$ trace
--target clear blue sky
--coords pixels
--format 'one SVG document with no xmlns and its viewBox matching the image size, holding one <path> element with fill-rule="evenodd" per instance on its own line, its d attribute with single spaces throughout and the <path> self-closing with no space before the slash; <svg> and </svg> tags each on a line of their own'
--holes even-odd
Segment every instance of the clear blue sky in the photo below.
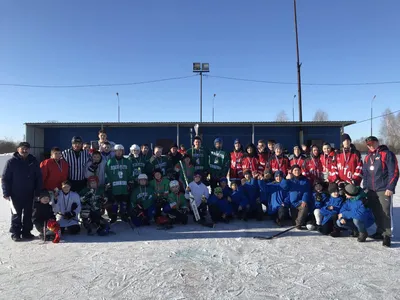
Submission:
<svg viewBox="0 0 400 300">
<path fill-rule="evenodd" d="M 48 85 L 69 85 L 134 82 L 188 75 L 192 75 L 192 61 L 209 62 L 212 75 L 287 82 L 296 82 L 296 60 L 293 18 L 293 2 L 289 0 L 265 0 L 247 1 L 231 0 L 109 1 L 101 0 L 79 1 L 0 1 L 0 83 Z M 392 81 L 400 80 L 400 17 L 400 0 L 377 1 L 373 0 L 347 1 L 298 0 L 298 15 L 303 83 L 342 83 Z M 117 121 L 116 91 L 120 94 L 121 108 L 121 121 L 199 121 L 199 76 L 180 80 L 131 86 L 70 89 L 28 88 L 0 86 L 0 138 L 7 137 L 21 139 L 25 131 L 23 123 L 51 120 L 65 121 Z M 216 93 L 216 121 L 272 121 L 283 108 L 292 119 L 292 100 L 297 91 L 297 85 L 278 85 L 235 81 L 213 78 L 203 78 L 203 121 L 210 121 L 212 96 Z M 303 104 L 304 120 L 311 120 L 316 110 L 320 108 L 328 112 L 331 120 L 362 120 L 370 117 L 370 99 L 377 94 L 374 106 L 375 114 L 379 115 L 388 107 L 394 110 L 400 109 L 399 93 L 400 84 L 362 86 L 303 86 Z M 369 135 L 369 122 L 349 127 L 345 130 L 355 138 Z M 381 119 L 374 121 L 374 132 L 378 133 Z"/>
</svg>

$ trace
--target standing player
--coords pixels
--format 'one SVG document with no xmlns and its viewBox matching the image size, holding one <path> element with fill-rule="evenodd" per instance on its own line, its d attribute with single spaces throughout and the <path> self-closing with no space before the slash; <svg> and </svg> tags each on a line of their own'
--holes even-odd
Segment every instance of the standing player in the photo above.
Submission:
<svg viewBox="0 0 400 300">
<path fill-rule="evenodd" d="M 238 138 L 234 142 L 234 148 L 230 155 L 231 157 L 231 161 L 229 173 L 229 177 L 231 182 L 234 182 L 240 185 L 240 182 L 243 177 L 243 171 L 242 166 L 243 154 L 244 156 L 243 148 Z"/>
</svg>

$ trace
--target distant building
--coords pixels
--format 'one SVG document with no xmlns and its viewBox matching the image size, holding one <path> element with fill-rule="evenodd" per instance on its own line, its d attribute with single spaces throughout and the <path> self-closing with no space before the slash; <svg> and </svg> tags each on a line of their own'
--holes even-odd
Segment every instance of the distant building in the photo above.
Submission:
<svg viewBox="0 0 400 300">
<path fill-rule="evenodd" d="M 161 145 L 167 150 L 173 142 L 185 145 L 188 149 L 195 134 L 194 129 L 195 122 L 114 122 L 110 123 L 104 122 L 56 123 L 45 122 L 41 123 L 26 123 L 26 140 L 31 144 L 33 154 L 41 158 L 46 157 L 54 145 L 64 149 L 71 147 L 71 138 L 76 135 L 81 136 L 86 143 L 97 139 L 98 132 L 102 127 L 106 130 L 110 140 L 124 145 L 127 154 L 131 145 L 147 143 L 152 146 Z M 326 141 L 338 148 L 341 144 L 340 137 L 344 127 L 355 123 L 355 121 L 325 121 L 323 122 L 205 122 L 199 124 L 199 134 L 203 140 L 203 144 L 207 147 L 211 147 L 215 138 L 220 136 L 223 140 L 225 149 L 233 149 L 233 141 L 238 137 L 244 146 L 251 142 L 256 143 L 260 139 L 273 139 L 281 143 L 291 152 L 294 145 L 299 144 L 303 141 L 308 145 L 315 144 L 320 145 Z M 302 129 L 303 136 L 301 136 L 300 129 Z"/>
</svg>

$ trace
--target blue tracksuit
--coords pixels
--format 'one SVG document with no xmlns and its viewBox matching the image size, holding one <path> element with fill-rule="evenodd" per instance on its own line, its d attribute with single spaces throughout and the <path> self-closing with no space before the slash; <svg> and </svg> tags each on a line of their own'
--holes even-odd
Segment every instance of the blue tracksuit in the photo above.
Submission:
<svg viewBox="0 0 400 300">
<path fill-rule="evenodd" d="M 337 198 L 331 197 L 330 197 L 328 201 L 326 203 L 320 210 L 320 212 L 323 217 L 321 225 L 322 224 L 323 225 L 327 223 L 331 218 L 333 215 L 338 214 L 339 214 L 343 201 L 344 200 L 340 197 L 335 197 Z M 333 210 L 329 210 L 328 207 L 329 207 L 332 206 L 333 208 Z"/>
<path fill-rule="evenodd" d="M 342 218 L 345 219 L 355 219 L 363 222 L 365 227 L 366 228 L 370 227 L 374 222 L 374 217 L 370 209 L 365 207 L 362 201 L 362 198 L 366 196 L 362 193 L 357 196 L 356 197 L 347 199 L 342 206 L 340 210 L 340 214 L 342 214 Z"/>
<path fill-rule="evenodd" d="M 286 180 L 289 187 L 289 201 L 291 206 L 295 208 L 296 208 L 302 203 L 300 202 L 304 202 L 308 205 L 310 205 L 311 200 L 310 198 L 311 194 L 311 190 L 309 182 L 307 178 L 303 176 L 299 176 L 298 178 L 294 178 L 290 180 Z"/>
<path fill-rule="evenodd" d="M 320 193 L 321 200 L 319 202 L 317 199 L 318 192 L 313 192 L 312 194 L 312 198 L 309 204 L 309 208 L 311 213 L 314 209 L 320 209 L 325 206 L 326 202 L 329 200 L 329 196 L 325 193 Z"/>
<path fill-rule="evenodd" d="M 249 203 L 249 202 L 243 191 L 243 189 L 240 185 L 236 191 L 232 191 L 231 197 L 232 201 L 232 205 L 235 212 L 239 211 L 238 210 L 239 205 L 240 206 L 244 209 L 246 209 L 246 207 Z"/>
<path fill-rule="evenodd" d="M 290 205 L 288 196 L 289 194 L 287 181 L 284 179 L 279 183 L 274 181 L 274 182 L 267 183 L 264 190 L 267 195 L 269 195 L 270 200 L 267 207 L 267 211 L 269 215 L 275 215 L 278 211 L 280 207 L 284 204 L 284 206 L 289 207 Z"/>
<path fill-rule="evenodd" d="M 244 194 L 247 198 L 249 200 L 250 210 L 253 210 L 257 208 L 257 204 L 256 200 L 260 197 L 260 192 L 258 182 L 253 178 L 248 182 L 247 182 L 242 186 Z"/>
<path fill-rule="evenodd" d="M 221 213 L 221 214 L 232 215 L 233 211 L 232 204 L 228 201 L 226 197 L 221 198 L 223 199 L 218 199 L 216 195 L 212 195 L 208 198 L 207 202 L 209 206 L 214 206 L 218 208 Z"/>
<path fill-rule="evenodd" d="M 231 196 L 232 192 L 232 190 L 229 186 L 225 186 L 227 187 L 223 188 L 223 196 L 226 197 Z"/>
</svg>

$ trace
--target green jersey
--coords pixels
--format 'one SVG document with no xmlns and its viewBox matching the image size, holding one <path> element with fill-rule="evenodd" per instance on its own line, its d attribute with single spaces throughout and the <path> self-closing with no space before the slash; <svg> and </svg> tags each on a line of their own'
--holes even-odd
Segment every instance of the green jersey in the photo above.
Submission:
<svg viewBox="0 0 400 300">
<path fill-rule="evenodd" d="M 132 163 L 126 158 L 122 158 L 118 160 L 115 156 L 107 162 L 106 173 L 106 181 L 111 184 L 112 188 L 112 195 L 128 195 L 128 182 L 132 180 Z"/>
<path fill-rule="evenodd" d="M 230 153 L 227 152 L 223 150 L 218 150 L 214 148 L 210 153 L 209 160 L 210 172 L 211 176 L 219 178 L 226 177 L 229 170 L 230 164 Z"/>
<path fill-rule="evenodd" d="M 148 161 L 147 162 L 144 156 L 140 156 L 136 158 L 132 155 L 130 155 L 128 159 L 132 162 L 132 175 L 134 180 L 137 181 L 137 177 L 141 174 L 146 174 L 149 176 L 151 173 L 151 166 Z"/>
<path fill-rule="evenodd" d="M 176 204 L 173 206 L 176 206 L 176 209 L 187 208 L 187 201 L 185 197 L 185 193 L 182 193 L 180 192 L 176 194 L 177 193 L 170 192 L 168 196 L 168 200 L 169 204 Z"/>
<path fill-rule="evenodd" d="M 104 188 L 100 187 L 96 188 L 98 189 L 93 189 L 87 188 L 83 189 L 79 194 L 81 197 L 81 204 L 82 210 L 98 211 L 101 210 L 103 204 L 106 199 L 105 200 L 104 193 Z"/>
<path fill-rule="evenodd" d="M 185 171 L 186 176 L 189 184 L 194 180 L 193 178 L 194 176 L 195 168 L 191 163 L 188 167 L 184 162 L 183 164 Z M 186 188 L 186 184 L 183 171 L 181 168 L 180 164 L 177 164 L 175 168 L 175 172 L 176 170 L 179 174 L 180 181 L 184 183 L 184 187 Z"/>
<path fill-rule="evenodd" d="M 208 150 L 202 147 L 199 149 L 192 148 L 187 151 L 187 153 L 191 158 L 195 170 L 206 171 L 210 170 L 209 169 L 209 154 Z"/>
<path fill-rule="evenodd" d="M 162 176 L 166 176 L 167 175 L 167 171 L 171 166 L 170 167 L 170 162 L 166 156 L 157 157 L 153 155 L 149 162 L 152 166 L 152 171 L 154 171 L 156 169 L 161 169 L 162 173 Z"/>
<path fill-rule="evenodd" d="M 139 204 L 144 208 L 142 209 L 147 209 L 151 207 L 154 203 L 154 199 L 153 195 L 154 193 L 152 188 L 147 185 L 145 186 L 138 185 L 134 190 L 131 196 L 131 204 L 132 208 L 136 207 L 137 204 Z"/>
<path fill-rule="evenodd" d="M 160 200 L 164 198 L 167 198 L 169 193 L 169 183 L 170 181 L 166 178 L 162 178 L 159 182 L 155 179 L 151 180 L 149 185 L 151 188 L 153 190 L 155 199 Z"/>
</svg>

